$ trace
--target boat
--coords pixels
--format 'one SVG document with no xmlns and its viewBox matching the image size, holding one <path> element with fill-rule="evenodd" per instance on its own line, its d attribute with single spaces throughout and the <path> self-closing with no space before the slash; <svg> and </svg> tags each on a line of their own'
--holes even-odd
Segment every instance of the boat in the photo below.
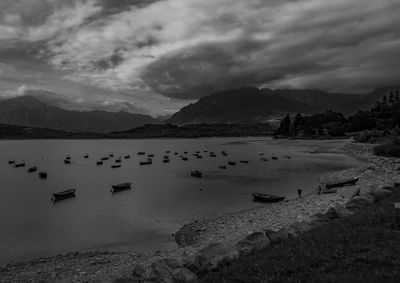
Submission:
<svg viewBox="0 0 400 283">
<path fill-rule="evenodd" d="M 202 178 L 202 173 L 198 170 L 194 170 L 196 171 L 191 171 L 191 176 L 193 177 Z"/>
<path fill-rule="evenodd" d="M 209 156 L 212 157 L 216 157 L 216 154 L 214 153 L 210 153 Z"/>
<path fill-rule="evenodd" d="M 170 150 L 167 150 L 166 153 L 169 154 L 170 152 Z"/>
<path fill-rule="evenodd" d="M 116 185 L 112 185 L 112 190 L 110 190 L 114 193 L 117 192 L 131 189 L 131 183 L 129 182 L 125 182 L 127 183 L 124 183 Z"/>
<path fill-rule="evenodd" d="M 264 157 L 261 157 L 260 160 L 266 162 L 268 161 L 268 159 Z"/>
<path fill-rule="evenodd" d="M 147 161 L 140 161 L 139 165 L 140 164 L 141 165 L 151 165 L 152 163 L 152 159 L 150 158 L 149 157 Z"/>
<path fill-rule="evenodd" d="M 100 166 L 98 165 L 103 165 L 103 161 L 98 161 L 97 160 L 96 165 Z"/>
<path fill-rule="evenodd" d="M 250 162 L 247 160 L 241 160 L 240 163 L 243 163 L 246 164 Z"/>
<path fill-rule="evenodd" d="M 222 165 L 218 167 L 221 169 L 227 169 L 227 166 Z"/>
<path fill-rule="evenodd" d="M 72 158 L 69 156 L 70 155 L 66 156 L 66 158 L 64 159 L 69 160 Z"/>
<path fill-rule="evenodd" d="M 264 154 L 265 153 L 261 152 L 257 154 L 260 156 L 263 156 Z"/>
<path fill-rule="evenodd" d="M 39 178 L 43 179 L 47 178 L 48 174 L 46 172 L 42 171 L 38 173 Z"/>
<path fill-rule="evenodd" d="M 76 196 L 75 194 L 76 190 L 74 189 L 70 189 L 56 193 L 53 193 L 52 201 L 54 202 L 65 199 L 71 198 Z"/>
<path fill-rule="evenodd" d="M 114 157 L 114 154 L 109 154 L 109 157 Z"/>
<path fill-rule="evenodd" d="M 15 161 L 14 160 L 10 160 L 9 159 L 8 164 L 11 164 L 9 165 L 15 164 Z"/>
<path fill-rule="evenodd" d="M 120 168 L 121 166 L 121 164 L 115 164 L 110 167 L 114 169 L 116 168 Z"/>
<path fill-rule="evenodd" d="M 186 157 L 182 157 L 183 162 L 184 161 L 188 161 L 188 158 Z"/>
<path fill-rule="evenodd" d="M 267 194 L 257 193 L 253 193 L 252 196 L 253 196 L 253 200 L 259 202 L 267 202 L 271 203 L 276 202 L 280 202 L 284 200 L 286 198 L 283 196 L 276 196 Z"/>
<path fill-rule="evenodd" d="M 124 159 L 130 159 L 130 155 L 126 155 L 125 157 L 124 155 Z"/>
<path fill-rule="evenodd" d="M 329 188 L 331 189 L 326 189 L 322 190 L 322 194 L 326 194 L 337 193 L 337 188 Z"/>
<path fill-rule="evenodd" d="M 148 154 L 149 159 L 150 158 L 156 156 L 153 154 Z"/>
<path fill-rule="evenodd" d="M 25 162 L 20 162 L 22 163 L 15 163 L 14 166 L 15 168 L 24 167 L 25 167 Z"/>
<path fill-rule="evenodd" d="M 236 162 L 232 161 L 228 161 L 228 165 L 235 166 L 236 164 Z"/>
<path fill-rule="evenodd" d="M 170 161 L 170 159 L 165 159 L 164 158 L 163 163 L 169 163 Z"/>
<path fill-rule="evenodd" d="M 139 152 L 136 154 L 141 155 L 145 155 L 145 152 Z"/>
<path fill-rule="evenodd" d="M 71 160 L 69 159 L 65 159 L 64 162 L 64 164 L 71 164 Z"/>
<path fill-rule="evenodd" d="M 196 158 L 201 159 L 203 157 L 201 155 L 197 155 Z"/>
<path fill-rule="evenodd" d="M 359 178 L 358 177 L 354 177 L 354 178 L 345 179 L 341 180 L 328 182 L 324 184 L 324 186 L 327 190 L 328 189 L 339 187 L 342 187 L 348 185 L 354 185 L 358 182 Z"/>
<path fill-rule="evenodd" d="M 117 163 L 121 163 L 122 160 L 120 159 L 116 159 L 115 162 Z"/>
<path fill-rule="evenodd" d="M 109 160 L 109 157 L 102 157 L 101 160 L 104 161 Z"/>
<path fill-rule="evenodd" d="M 228 156 L 228 154 L 226 153 L 222 153 L 223 156 Z"/>
<path fill-rule="evenodd" d="M 84 156 L 85 159 L 89 158 L 89 155 L 87 154 L 85 155 Z"/>
<path fill-rule="evenodd" d="M 28 168 L 27 172 L 30 173 L 36 172 L 37 171 L 37 167 L 31 167 L 29 168 Z"/>
<path fill-rule="evenodd" d="M 174 155 L 178 155 L 179 153 L 178 152 L 174 152 Z"/>
<path fill-rule="evenodd" d="M 182 153 L 186 154 L 189 152 L 185 151 Z"/>
<path fill-rule="evenodd" d="M 279 158 L 275 156 L 270 157 L 274 160 L 277 160 Z"/>
</svg>

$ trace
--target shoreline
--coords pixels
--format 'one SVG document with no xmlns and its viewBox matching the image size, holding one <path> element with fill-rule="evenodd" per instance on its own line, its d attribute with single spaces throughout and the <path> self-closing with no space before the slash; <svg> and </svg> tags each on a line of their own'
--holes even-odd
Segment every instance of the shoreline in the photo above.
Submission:
<svg viewBox="0 0 400 283">
<path fill-rule="evenodd" d="M 299 221 L 304 221 L 316 213 L 326 211 L 330 207 L 346 202 L 351 193 L 358 188 L 361 188 L 361 193 L 365 193 L 369 188 L 374 187 L 381 183 L 390 181 L 396 177 L 395 173 L 400 165 L 400 159 L 378 157 L 371 154 L 372 145 L 359 144 L 348 142 L 339 148 L 333 148 L 332 151 L 348 154 L 354 154 L 358 157 L 366 158 L 370 161 L 358 167 L 336 172 L 325 174 L 325 178 L 343 178 L 359 176 L 360 180 L 355 187 L 345 187 L 336 194 L 326 195 L 310 195 L 303 198 L 271 205 L 261 205 L 257 207 L 232 213 L 220 217 L 195 221 L 185 225 L 177 232 L 175 236 L 181 247 L 166 251 L 157 251 L 139 254 L 124 252 L 76 252 L 45 258 L 41 258 L 25 262 L 12 262 L 0 268 L 0 282 L 18 281 L 71 282 L 93 281 L 100 282 L 109 282 L 116 278 L 129 277 L 135 264 L 147 265 L 162 258 L 184 255 L 190 257 L 201 248 L 211 242 L 220 241 L 230 241 L 246 237 L 249 233 L 271 229 L 278 229 Z"/>
</svg>

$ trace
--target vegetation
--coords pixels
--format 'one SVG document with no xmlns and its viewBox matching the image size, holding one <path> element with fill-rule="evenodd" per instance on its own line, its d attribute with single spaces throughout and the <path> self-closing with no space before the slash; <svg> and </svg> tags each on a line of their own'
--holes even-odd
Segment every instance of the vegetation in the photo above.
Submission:
<svg viewBox="0 0 400 283">
<path fill-rule="evenodd" d="M 301 235 L 297 238 L 283 240 L 271 245 L 263 251 L 246 256 L 220 266 L 216 271 L 201 275 L 201 282 L 400 282 L 400 273 L 398 267 L 400 263 L 400 226 L 399 209 L 394 209 L 394 203 L 400 201 L 400 193 L 398 189 L 393 195 L 352 216 L 327 223 Z"/>
<path fill-rule="evenodd" d="M 400 139 L 399 137 L 395 137 L 387 140 L 381 144 L 376 146 L 374 149 L 374 153 L 377 155 L 389 157 L 399 157 L 400 159 Z"/>
</svg>

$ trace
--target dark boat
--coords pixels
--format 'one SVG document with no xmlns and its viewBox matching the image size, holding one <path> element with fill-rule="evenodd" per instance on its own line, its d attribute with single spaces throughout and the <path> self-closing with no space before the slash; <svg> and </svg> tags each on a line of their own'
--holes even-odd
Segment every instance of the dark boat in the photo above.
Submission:
<svg viewBox="0 0 400 283">
<path fill-rule="evenodd" d="M 71 198 L 76 196 L 75 194 L 76 190 L 74 189 L 70 189 L 56 193 L 53 193 L 52 201 L 54 202 L 65 199 Z"/>
<path fill-rule="evenodd" d="M 358 177 L 354 177 L 354 178 L 345 179 L 336 181 L 332 181 L 332 182 L 325 183 L 325 188 L 328 189 L 339 187 L 342 187 L 348 185 L 354 185 L 358 182 L 359 178 Z"/>
<path fill-rule="evenodd" d="M 31 167 L 29 168 L 28 168 L 27 172 L 30 173 L 36 172 L 37 171 L 37 167 Z"/>
<path fill-rule="evenodd" d="M 241 160 L 240 163 L 243 163 L 246 164 L 250 162 L 247 160 Z"/>
<path fill-rule="evenodd" d="M 117 192 L 131 189 L 131 183 L 129 182 L 125 182 L 127 183 L 124 183 L 116 185 L 112 185 L 112 190 L 110 190 L 114 193 Z"/>
<path fill-rule="evenodd" d="M 164 158 L 163 163 L 169 163 L 170 161 L 170 159 L 165 159 Z"/>
<path fill-rule="evenodd" d="M 69 160 L 72 158 L 69 156 L 70 155 L 66 156 L 66 158 L 64 159 Z"/>
<path fill-rule="evenodd" d="M 145 155 L 145 152 L 139 152 L 136 154 L 141 155 Z"/>
<path fill-rule="evenodd" d="M 269 202 L 267 203 L 280 202 L 282 201 L 286 198 L 283 196 L 276 196 L 267 194 L 257 193 L 253 193 L 252 196 L 253 196 L 253 200 L 259 202 Z"/>
<path fill-rule="evenodd" d="M 227 169 L 227 166 L 222 165 L 218 167 L 221 169 Z"/>
<path fill-rule="evenodd" d="M 8 164 L 11 164 L 9 165 L 15 164 L 15 161 L 14 160 L 10 160 L 9 159 Z"/>
<path fill-rule="evenodd" d="M 268 161 L 268 159 L 264 157 L 261 157 L 260 160 L 266 162 Z"/>
<path fill-rule="evenodd" d="M 104 161 L 109 160 L 109 157 L 102 157 L 101 160 Z"/>
<path fill-rule="evenodd" d="M 15 163 L 14 166 L 15 168 L 24 167 L 25 167 L 25 163 L 23 162 L 19 163 Z"/>
<path fill-rule="evenodd" d="M 277 160 L 279 158 L 275 156 L 270 157 L 274 160 Z"/>
<path fill-rule="evenodd" d="M 165 152 L 169 154 L 170 152 L 170 150 L 168 150 Z"/>
<path fill-rule="evenodd" d="M 194 177 L 198 178 L 202 178 L 202 173 L 198 170 L 194 170 L 196 171 L 191 171 L 191 176 Z"/>
<path fill-rule="evenodd" d="M 201 159 L 203 157 L 201 155 L 197 155 L 196 158 Z"/>
<path fill-rule="evenodd" d="M 40 178 L 44 179 L 47 178 L 48 174 L 46 172 L 42 171 L 38 173 L 39 178 Z"/>
<path fill-rule="evenodd" d="M 212 157 L 216 157 L 216 154 L 212 153 L 210 153 L 209 156 Z"/>
<path fill-rule="evenodd" d="M 232 161 L 228 161 L 228 164 L 232 166 L 235 166 L 236 164 L 236 162 Z"/>
<path fill-rule="evenodd" d="M 152 163 L 152 159 L 150 158 L 149 157 L 147 161 L 140 161 L 139 165 L 140 164 L 141 165 L 151 165 Z"/>
<path fill-rule="evenodd" d="M 98 161 L 97 160 L 96 165 L 100 166 L 98 165 L 103 165 L 103 161 Z"/>
<path fill-rule="evenodd" d="M 65 159 L 64 162 L 64 164 L 71 164 L 71 160 L 69 159 Z"/>
<path fill-rule="evenodd" d="M 149 158 L 154 157 L 154 154 L 148 154 L 148 156 Z"/>
<path fill-rule="evenodd" d="M 121 166 L 121 164 L 115 164 L 110 167 L 114 169 L 116 168 L 120 168 Z"/>
<path fill-rule="evenodd" d="M 115 162 L 117 163 L 121 163 L 123 161 L 120 159 L 116 159 Z"/>
<path fill-rule="evenodd" d="M 85 159 L 89 158 L 89 155 L 87 154 L 85 155 L 84 156 Z"/>
<path fill-rule="evenodd" d="M 178 152 L 174 152 L 174 155 L 178 155 Z"/>
<path fill-rule="evenodd" d="M 130 155 L 126 155 L 125 157 L 124 155 L 124 159 L 130 159 Z"/>
<path fill-rule="evenodd" d="M 109 154 L 109 157 L 114 157 L 114 154 Z"/>
<path fill-rule="evenodd" d="M 186 157 L 182 157 L 183 162 L 184 161 L 188 161 L 188 158 Z"/>
<path fill-rule="evenodd" d="M 184 154 L 187 154 L 189 152 L 185 151 L 184 150 Z"/>
</svg>

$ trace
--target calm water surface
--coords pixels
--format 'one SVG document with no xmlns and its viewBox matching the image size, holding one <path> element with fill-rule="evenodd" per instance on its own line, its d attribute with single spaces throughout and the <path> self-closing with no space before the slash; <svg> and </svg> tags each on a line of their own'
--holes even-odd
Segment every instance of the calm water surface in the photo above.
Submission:
<svg viewBox="0 0 400 283">
<path fill-rule="evenodd" d="M 3 264 L 11 260 L 23 260 L 41 256 L 49 256 L 69 251 L 114 250 L 143 251 L 176 247 L 172 233 L 194 218 L 212 217 L 226 213 L 261 205 L 252 202 L 251 193 L 255 191 L 283 195 L 289 198 L 295 198 L 297 187 L 309 192 L 317 186 L 317 177 L 323 173 L 359 165 L 360 161 L 346 155 L 330 153 L 313 154 L 309 153 L 322 145 L 330 148 L 332 142 L 287 142 L 249 138 L 217 138 L 213 139 L 147 140 L 62 140 L 0 141 L 0 263 Z M 103 166 L 96 166 L 96 161 L 111 152 L 116 157 L 130 154 L 132 159 L 122 160 L 122 168 L 110 169 L 113 159 L 105 162 Z M 78 197 L 53 204 L 50 200 L 52 193 L 76 187 Z M 110 193 L 111 185 L 128 181 L 133 183 L 132 190 L 114 194 Z M 146 158 L 137 155 L 138 150 L 155 154 L 152 166 L 139 166 L 139 161 Z M 50 175 L 46 180 L 39 179 L 36 173 L 26 173 L 28 166 L 36 166 Z M 25 160 L 26 168 L 14 168 L 6 163 L 13 158 L 17 161 Z M 218 165 L 226 165 L 228 160 L 238 161 L 236 167 L 228 166 L 227 170 L 218 169 Z M 198 169 L 203 172 L 203 179 L 190 177 L 190 171 Z M 181 156 L 185 150 L 190 161 L 183 161 L 173 153 L 178 151 Z M 69 153 L 74 164 L 64 165 L 63 159 Z M 171 162 L 164 165 L 162 159 L 168 149 Z M 205 148 L 218 154 L 214 159 L 203 152 Z M 269 162 L 259 160 L 258 152 L 264 152 Z M 196 151 L 202 151 L 202 160 L 191 156 Z M 219 153 L 225 149 L 229 155 L 225 158 Z M 242 159 L 250 160 L 249 164 L 238 163 Z M 273 154 L 279 158 L 275 161 L 270 159 Z M 90 155 L 88 159 L 83 158 L 86 153 Z M 289 154 L 291 159 L 283 158 Z"/>
</svg>

